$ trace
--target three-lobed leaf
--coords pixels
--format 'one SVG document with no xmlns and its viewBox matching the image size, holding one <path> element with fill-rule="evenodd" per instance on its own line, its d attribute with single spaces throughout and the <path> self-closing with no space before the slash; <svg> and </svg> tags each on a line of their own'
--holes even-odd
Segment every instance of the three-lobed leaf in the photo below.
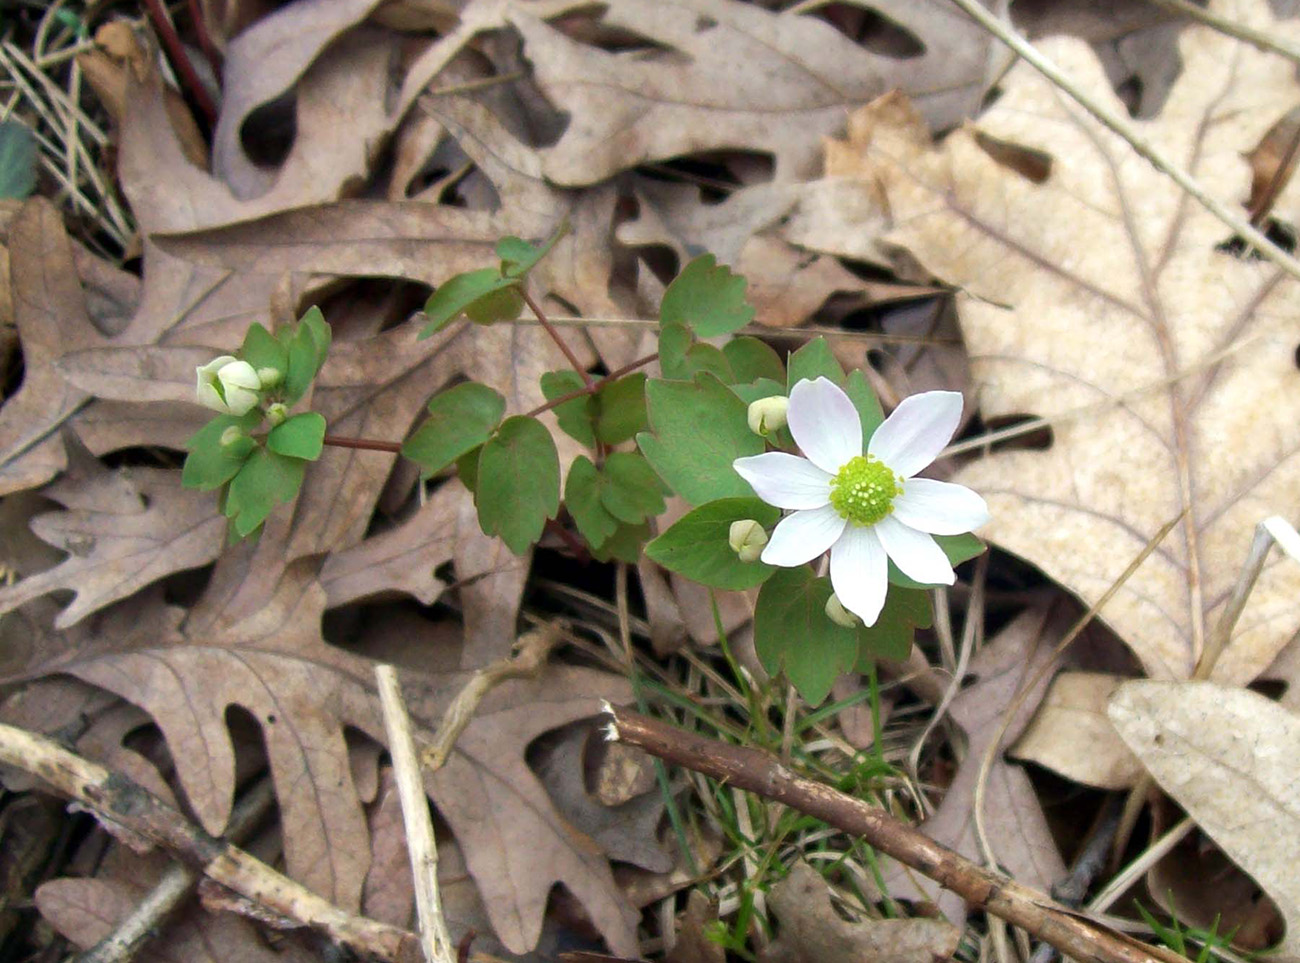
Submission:
<svg viewBox="0 0 1300 963">
<path fill-rule="evenodd" d="M 549 431 L 537 419 L 515 415 L 505 420 L 495 434 L 483 446 L 478 462 L 475 498 L 480 525 L 485 534 L 499 536 L 515 554 L 522 555 L 539 539 L 547 520 L 557 515 L 560 501 L 559 462 L 557 450 Z"/>
<path fill-rule="evenodd" d="M 756 310 L 745 301 L 746 283 L 745 278 L 734 274 L 725 266 L 717 265 L 713 255 L 705 254 L 691 261 L 665 290 L 660 309 L 661 324 L 681 324 L 691 328 L 700 338 L 728 334 L 743 327 L 753 319 Z"/>
<path fill-rule="evenodd" d="M 276 506 L 292 501 L 297 495 L 303 479 L 306 462 L 300 458 L 283 455 L 265 448 L 258 448 L 247 460 L 230 482 L 225 501 L 224 512 L 231 520 L 235 535 L 246 537 L 259 528 Z"/>
<path fill-rule="evenodd" d="M 605 481 L 594 463 L 584 456 L 578 456 L 570 467 L 565 486 L 564 497 L 565 504 L 579 531 L 593 549 L 605 543 L 619 529 L 620 521 L 606 509 L 602 500 L 602 491 Z"/>
<path fill-rule="evenodd" d="M 729 497 L 712 501 L 689 512 L 646 546 L 646 555 L 667 569 L 710 587 L 728 590 L 742 590 L 764 583 L 777 569 L 760 561 L 742 562 L 729 543 L 731 523 L 747 519 L 756 520 L 766 528 L 775 525 L 781 514 L 778 509 L 754 497 Z"/>
<path fill-rule="evenodd" d="M 764 667 L 772 674 L 782 671 L 808 704 L 815 706 L 824 700 L 836 678 L 852 670 L 858 661 L 859 643 L 857 630 L 833 623 L 824 611 L 832 591 L 829 579 L 816 577 L 809 567 L 780 568 L 764 582 L 759 592 L 754 618 L 754 638 L 756 651 Z"/>
<path fill-rule="evenodd" d="M 665 509 L 663 484 L 644 457 L 637 452 L 613 452 L 606 458 L 602 473 L 607 480 L 600 493 L 601 501 L 606 510 L 621 522 L 632 525 L 642 523 L 649 517 L 662 513 Z"/>
<path fill-rule="evenodd" d="M 287 368 L 283 385 L 284 403 L 292 407 L 306 393 L 327 357 L 332 338 L 331 330 L 318 307 L 312 307 L 293 329 L 288 329 L 284 335 L 287 352 Z"/>
<path fill-rule="evenodd" d="M 517 280 L 512 277 L 504 277 L 498 268 L 486 268 L 457 275 L 440 284 L 425 304 L 425 314 L 430 319 L 420 334 L 420 338 L 426 338 L 440 330 L 467 310 L 476 302 L 517 284 Z"/>
<path fill-rule="evenodd" d="M 402 446 L 402 454 L 420 465 L 424 478 L 437 473 L 464 455 L 486 442 L 501 420 L 506 408 L 505 398 L 484 384 L 466 382 L 435 395 L 428 403 L 429 416 Z"/>
<path fill-rule="evenodd" d="M 323 447 L 323 441 L 326 429 L 326 422 L 323 416 L 316 412 L 309 411 L 293 416 L 271 430 L 267 437 L 267 448 L 273 452 L 290 457 L 313 461 L 319 458 Z"/>
<path fill-rule="evenodd" d="M 218 489 L 236 475 L 256 446 L 249 434 L 262 421 L 262 412 L 256 409 L 242 416 L 220 415 L 211 420 L 184 443 L 189 451 L 182 470 L 182 483 L 183 487 L 205 491 Z M 221 437 L 232 427 L 240 430 L 243 434 L 239 441 L 230 445 L 221 445 Z"/>
<path fill-rule="evenodd" d="M 596 422 L 597 414 L 596 399 L 591 395 L 585 394 L 555 405 L 552 410 L 561 429 L 583 445 L 594 448 L 596 443 Z M 585 384 L 580 374 L 572 369 L 545 372 L 539 381 L 544 395 L 550 402 L 584 388 Z"/>
</svg>

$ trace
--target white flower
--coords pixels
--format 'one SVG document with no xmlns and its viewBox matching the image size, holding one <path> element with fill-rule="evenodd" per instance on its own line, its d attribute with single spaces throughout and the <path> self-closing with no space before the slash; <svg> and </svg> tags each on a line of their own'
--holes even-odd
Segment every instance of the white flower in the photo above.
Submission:
<svg viewBox="0 0 1300 963">
<path fill-rule="evenodd" d="M 787 424 L 788 398 L 782 395 L 777 395 L 756 400 L 748 406 L 747 417 L 749 428 L 756 434 L 766 436 L 771 432 L 779 430 Z"/>
<path fill-rule="evenodd" d="M 253 409 L 259 402 L 262 385 L 257 373 L 249 363 L 230 356 L 220 356 L 207 364 L 197 368 L 197 381 L 196 394 L 198 402 L 204 406 L 222 413 L 241 416 Z"/>
<path fill-rule="evenodd" d="M 990 514 L 981 496 L 962 486 L 914 476 L 934 460 L 951 439 L 960 421 L 963 400 L 959 393 L 936 391 L 907 397 L 873 434 L 864 453 L 860 417 L 849 396 L 825 377 L 800 381 L 789 394 L 788 425 L 805 458 L 777 451 L 735 460 L 734 467 L 764 501 L 792 512 L 778 524 L 760 558 L 768 564 L 787 567 L 802 565 L 829 550 L 832 587 L 841 604 L 869 626 L 876 622 L 887 594 L 887 563 L 890 558 L 904 574 L 923 584 L 951 584 L 956 580 L 951 565 L 932 535 L 962 534 L 986 523 Z"/>
</svg>

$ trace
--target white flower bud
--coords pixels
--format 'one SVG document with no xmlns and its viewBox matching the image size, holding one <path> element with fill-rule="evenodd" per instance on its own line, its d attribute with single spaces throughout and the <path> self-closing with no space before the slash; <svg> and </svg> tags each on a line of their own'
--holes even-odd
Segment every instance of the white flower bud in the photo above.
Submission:
<svg viewBox="0 0 1300 963">
<path fill-rule="evenodd" d="M 758 560 L 768 540 L 767 533 L 759 522 L 753 519 L 743 519 L 732 523 L 729 530 L 729 545 L 737 554 L 740 560 L 747 563 Z"/>
<path fill-rule="evenodd" d="M 270 388 L 282 383 L 285 374 L 278 368 L 268 366 L 257 369 L 256 373 L 262 388 Z"/>
<path fill-rule="evenodd" d="M 747 414 L 749 427 L 755 433 L 765 437 L 771 433 L 780 429 L 787 424 L 787 411 L 789 403 L 788 397 L 777 395 L 756 400 L 749 405 Z"/>
<path fill-rule="evenodd" d="M 234 445 L 241 439 L 245 437 L 245 433 L 238 425 L 231 425 L 225 429 L 220 437 L 220 444 L 224 447 L 228 447 Z"/>
<path fill-rule="evenodd" d="M 847 628 L 855 628 L 863 622 L 859 617 L 845 609 L 835 593 L 832 593 L 828 599 L 825 608 L 825 613 L 830 620 L 840 626 Z"/>
<path fill-rule="evenodd" d="M 266 416 L 272 427 L 275 427 L 283 423 L 288 418 L 288 410 L 286 405 L 277 401 L 266 408 Z"/>
<path fill-rule="evenodd" d="M 248 363 L 230 356 L 221 356 L 196 369 L 197 378 L 196 395 L 198 402 L 206 407 L 223 413 L 239 416 L 246 414 L 258 404 L 261 384 L 256 372 Z"/>
</svg>

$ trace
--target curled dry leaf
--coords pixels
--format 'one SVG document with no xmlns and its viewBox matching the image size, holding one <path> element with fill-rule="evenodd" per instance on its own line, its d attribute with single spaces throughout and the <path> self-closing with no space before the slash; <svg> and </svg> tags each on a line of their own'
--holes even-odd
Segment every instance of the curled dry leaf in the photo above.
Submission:
<svg viewBox="0 0 1300 963">
<path fill-rule="evenodd" d="M 1156 678 L 1188 678 L 1231 589 L 1259 518 L 1300 503 L 1300 391 L 1296 390 L 1296 284 L 1267 262 L 1232 253 L 1222 224 L 1024 63 L 1006 77 L 1002 96 L 977 124 L 957 131 L 935 150 L 919 120 L 900 97 L 885 98 L 853 118 L 850 143 L 836 149 L 855 158 L 861 192 L 884 199 L 894 223 L 886 241 L 903 246 L 931 272 L 969 292 L 959 298 L 960 318 L 985 419 L 1029 415 L 1054 419 L 1050 449 L 997 452 L 964 468 L 953 479 L 984 494 L 994 517 L 981 534 L 1028 560 L 1088 602 L 1096 602 L 1165 523 L 1184 512 L 1181 522 L 1101 613 Z M 1251 178 L 1244 154 L 1300 96 L 1290 63 L 1210 30 L 1190 26 L 1182 40 L 1183 73 L 1158 117 L 1136 125 L 1162 151 L 1185 160 L 1201 185 L 1228 204 L 1244 202 Z M 1225 682 L 1246 682 L 1264 669 L 1300 624 L 1300 567 L 1269 563 L 1214 674 Z M 1079 41 L 1044 41 L 1044 51 L 1094 96 L 1120 110 L 1093 53 Z M 1041 152 L 1051 161 L 1041 184 L 1001 165 L 980 145 L 980 135 Z M 1300 21 L 1273 21 L 1264 0 L 1213 3 L 1215 11 L 1281 36 L 1300 37 Z M 1278 210 L 1293 210 L 1297 191 L 1283 195 Z"/>
<path fill-rule="evenodd" d="M 1208 682 L 1129 681 L 1112 696 L 1109 712 L 1115 727 L 1157 782 L 1196 822 L 1273 899 L 1287 922 L 1287 933 L 1272 957 L 1286 962 L 1300 959 L 1300 881 L 1294 869 L 1300 862 L 1300 804 L 1294 760 L 1300 741 L 1300 721 L 1290 711 L 1251 691 Z"/>
<path fill-rule="evenodd" d="M 769 905 L 780 924 L 780 935 L 759 955 L 763 963 L 818 963 L 829 960 L 867 959 L 879 963 L 931 963 L 953 956 L 961 936 L 961 930 L 948 922 L 930 919 L 865 919 L 850 921 L 842 918 L 833 905 L 831 888 L 818 872 L 804 862 L 796 862 L 785 879 L 773 886 L 768 896 Z"/>
</svg>

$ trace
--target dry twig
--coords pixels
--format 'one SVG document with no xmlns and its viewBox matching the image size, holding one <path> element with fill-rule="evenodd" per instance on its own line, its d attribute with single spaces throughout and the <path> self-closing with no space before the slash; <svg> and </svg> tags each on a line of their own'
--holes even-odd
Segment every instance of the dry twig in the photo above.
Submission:
<svg viewBox="0 0 1300 963">
<path fill-rule="evenodd" d="M 127 777 L 85 760 L 46 738 L 12 726 L 0 725 L 0 763 L 33 774 L 62 796 L 74 799 L 103 817 L 164 848 L 220 884 L 278 914 L 317 929 L 356 952 L 399 963 L 416 963 L 421 957 L 418 937 L 414 933 L 347 913 L 228 842 L 212 836 Z"/>
</svg>

